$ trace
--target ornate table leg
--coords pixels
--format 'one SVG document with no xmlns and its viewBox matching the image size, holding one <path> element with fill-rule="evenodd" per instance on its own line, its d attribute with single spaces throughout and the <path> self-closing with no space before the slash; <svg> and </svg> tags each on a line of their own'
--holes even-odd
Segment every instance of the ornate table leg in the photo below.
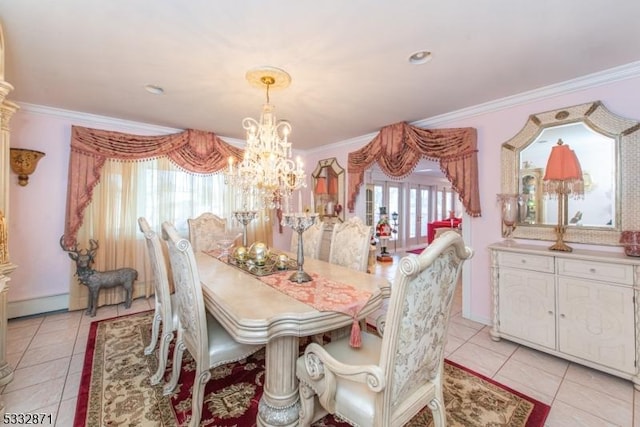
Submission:
<svg viewBox="0 0 640 427">
<path fill-rule="evenodd" d="M 300 405 L 298 391 L 298 381 L 295 374 L 296 361 L 298 356 L 299 337 L 285 336 L 270 340 L 266 345 L 265 368 L 265 381 L 263 394 L 259 403 L 257 425 L 263 427 L 290 427 L 298 425 Z"/>
</svg>

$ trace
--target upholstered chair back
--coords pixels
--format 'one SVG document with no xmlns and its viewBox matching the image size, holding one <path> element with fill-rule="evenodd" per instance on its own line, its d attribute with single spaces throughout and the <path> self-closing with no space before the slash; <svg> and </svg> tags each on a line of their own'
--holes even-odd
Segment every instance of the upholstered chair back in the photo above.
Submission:
<svg viewBox="0 0 640 427">
<path fill-rule="evenodd" d="M 461 235 L 451 231 L 436 239 L 419 255 L 410 254 L 400 260 L 392 288 L 385 322 L 379 326 L 382 337 L 362 331 L 362 346 L 356 349 L 352 347 L 348 336 L 326 344 L 310 343 L 296 363 L 296 374 L 300 382 L 300 425 L 309 425 L 327 411 L 355 426 L 404 426 L 427 405 L 432 412 L 435 427 L 446 426 L 443 386 L 444 350 L 455 287 L 464 261 L 472 256 L 472 250 L 465 247 Z"/>
<path fill-rule="evenodd" d="M 322 240 L 324 224 L 322 221 L 315 221 L 317 222 L 302 233 L 303 241 L 303 247 L 304 257 L 307 257 L 315 259 L 319 259 L 320 248 Z M 297 254 L 298 246 L 298 241 L 299 235 L 295 231 L 292 234 L 290 250 L 293 254 Z"/>
<path fill-rule="evenodd" d="M 191 393 L 191 417 L 188 427 L 196 427 L 200 425 L 206 383 L 211 379 L 211 370 L 216 367 L 243 359 L 263 347 L 259 346 L 239 343 L 233 339 L 212 315 L 206 312 L 199 274 L 196 262 L 196 257 L 189 241 L 179 236 L 175 228 L 170 223 L 162 223 L 163 237 L 167 242 L 176 291 L 175 295 L 178 317 L 178 333 L 174 349 L 172 373 L 162 392 L 166 395 L 176 392 L 181 371 L 183 353 L 185 349 L 191 354 L 195 362 L 195 378 Z"/>
<path fill-rule="evenodd" d="M 172 300 L 169 281 L 169 272 L 163 249 L 163 244 L 158 235 L 150 226 L 148 222 L 144 217 L 139 217 L 138 221 L 139 227 L 145 238 L 150 265 L 153 274 L 155 307 L 152 325 L 152 336 L 149 344 L 143 352 L 148 355 L 154 352 L 159 337 L 160 343 L 158 358 L 158 368 L 150 380 L 153 385 L 157 384 L 163 379 L 167 363 L 169 346 L 174 337 L 174 332 L 177 327 L 177 316 L 172 307 L 174 303 Z"/>
<path fill-rule="evenodd" d="M 196 218 L 191 218 L 187 220 L 189 232 L 189 240 L 194 252 L 205 251 L 210 251 L 216 249 L 217 240 L 226 230 L 227 220 L 209 212 L 205 212 Z"/>
<path fill-rule="evenodd" d="M 471 249 L 465 248 L 462 238 L 454 231 L 445 234 L 435 241 L 420 255 L 411 254 L 401 259 L 398 267 L 392 289 L 383 337 L 380 363 L 387 376 L 388 392 L 385 396 L 389 408 L 397 407 L 410 398 L 427 382 L 442 383 L 444 351 L 454 294 L 463 263 L 472 255 Z"/>
<path fill-rule="evenodd" d="M 330 263 L 337 264 L 361 271 L 366 272 L 367 268 L 372 227 L 365 225 L 359 217 L 351 217 L 344 222 L 334 225 L 330 247 L 329 258 Z"/>
<path fill-rule="evenodd" d="M 167 320 L 171 320 L 171 315 L 169 273 L 168 267 L 162 247 L 163 245 L 158 235 L 151 227 L 144 217 L 138 218 L 139 229 L 144 235 L 151 269 L 153 274 L 155 298 L 156 304 L 167 308 L 162 311 L 169 316 Z"/>
<path fill-rule="evenodd" d="M 206 314 L 199 276 L 191 243 L 187 240 L 180 237 L 174 226 L 167 222 L 162 223 L 163 237 L 167 242 L 168 249 L 175 289 L 176 308 L 179 321 L 179 331 L 182 335 L 182 341 L 189 352 L 199 366 L 209 366 L 209 356 L 208 351 L 209 347 L 207 329 Z"/>
</svg>

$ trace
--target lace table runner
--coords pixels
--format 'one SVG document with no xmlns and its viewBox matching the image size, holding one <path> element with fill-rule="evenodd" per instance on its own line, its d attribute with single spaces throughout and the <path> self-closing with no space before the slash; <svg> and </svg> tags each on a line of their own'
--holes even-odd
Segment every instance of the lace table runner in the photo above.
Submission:
<svg viewBox="0 0 640 427">
<path fill-rule="evenodd" d="M 301 284 L 290 281 L 291 271 L 283 271 L 266 276 L 254 276 L 264 283 L 295 299 L 308 305 L 320 311 L 333 311 L 345 314 L 353 318 L 350 340 L 351 346 L 357 348 L 361 347 L 361 332 L 357 316 L 362 309 L 366 305 L 372 294 L 370 291 L 357 289 L 348 284 L 337 282 L 320 276 L 316 273 L 310 273 L 312 281 Z M 216 250 L 204 252 L 217 259 L 221 252 Z"/>
<path fill-rule="evenodd" d="M 316 273 L 310 273 L 312 281 L 301 284 L 288 280 L 292 272 L 281 272 L 269 276 L 259 277 L 261 281 L 282 292 L 320 311 L 333 311 L 343 313 L 353 318 L 350 340 L 351 346 L 358 348 L 361 344 L 361 332 L 357 316 L 373 294 L 369 291 L 357 289 L 350 285 L 334 281 L 320 276 Z"/>
</svg>

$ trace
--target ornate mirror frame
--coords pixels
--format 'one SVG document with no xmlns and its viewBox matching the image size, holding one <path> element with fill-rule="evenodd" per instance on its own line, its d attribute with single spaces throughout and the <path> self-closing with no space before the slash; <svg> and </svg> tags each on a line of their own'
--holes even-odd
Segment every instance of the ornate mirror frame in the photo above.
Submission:
<svg viewBox="0 0 640 427">
<path fill-rule="evenodd" d="M 344 199 L 345 201 L 345 171 L 338 163 L 337 158 L 324 159 L 319 161 L 312 175 L 312 189 L 317 205 L 325 205 L 330 201 L 334 204 L 330 214 L 324 212 L 319 212 L 322 218 L 336 218 L 343 222 L 345 218 Z M 329 193 L 319 194 L 316 191 L 319 177 L 325 179 L 329 177 L 336 180 L 337 188 L 332 189 L 333 186 L 327 181 L 325 188 Z"/>
<path fill-rule="evenodd" d="M 640 230 L 640 174 L 638 170 L 638 163 L 640 159 L 640 125 L 638 121 L 618 116 L 608 111 L 600 101 L 593 102 L 531 115 L 522 130 L 509 140 L 502 144 L 501 153 L 501 192 L 512 194 L 519 193 L 520 161 L 520 151 L 533 142 L 545 128 L 577 122 L 583 122 L 595 131 L 615 139 L 617 146 L 617 156 L 616 211 L 620 225 L 614 229 L 602 229 L 583 227 L 568 227 L 564 239 L 569 242 L 602 245 L 619 245 L 621 232 L 627 230 Z M 514 238 L 555 241 L 554 227 L 547 225 L 527 225 L 516 227 L 512 234 Z"/>
</svg>

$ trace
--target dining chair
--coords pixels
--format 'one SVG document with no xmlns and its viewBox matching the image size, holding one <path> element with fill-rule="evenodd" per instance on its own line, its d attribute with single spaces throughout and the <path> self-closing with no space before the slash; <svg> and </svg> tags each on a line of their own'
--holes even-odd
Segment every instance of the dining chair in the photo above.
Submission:
<svg viewBox="0 0 640 427">
<path fill-rule="evenodd" d="M 152 325 L 152 334 L 150 342 L 144 350 L 144 354 L 149 355 L 154 352 L 160 333 L 160 327 L 162 331 L 158 353 L 158 366 L 156 372 L 151 376 L 150 381 L 152 385 L 158 384 L 163 378 L 167 364 L 169 348 L 178 324 L 177 312 L 173 309 L 175 306 L 174 295 L 170 293 L 169 276 L 161 241 L 158 235 L 150 226 L 147 219 L 141 216 L 138 220 L 139 227 L 145 238 L 147 250 L 154 279 L 154 291 L 155 306 Z"/>
<path fill-rule="evenodd" d="M 210 370 L 218 366 L 244 359 L 264 346 L 241 344 L 234 340 L 212 315 L 205 310 L 204 302 L 198 270 L 193 249 L 189 241 L 179 236 L 177 231 L 171 223 L 165 221 L 162 225 L 163 237 L 167 242 L 171 267 L 176 291 L 176 309 L 178 316 L 177 338 L 174 349 L 172 376 L 164 388 L 164 395 L 172 394 L 176 389 L 182 366 L 182 357 L 185 350 L 189 351 L 195 362 L 195 378 L 192 393 L 192 414 L 189 425 L 193 427 L 199 426 L 204 396 L 205 385 L 211 378 Z"/>
<path fill-rule="evenodd" d="M 359 217 L 352 217 L 342 223 L 335 224 L 332 235 L 329 254 L 329 262 L 365 272 L 367 271 L 370 246 L 370 239 L 373 227 L 365 225 Z"/>
<path fill-rule="evenodd" d="M 435 229 L 434 238 L 438 238 L 444 234 L 450 231 L 452 231 L 462 235 L 462 231 L 458 228 L 440 227 Z"/>
<path fill-rule="evenodd" d="M 225 233 L 227 225 L 227 220 L 209 212 L 206 212 L 195 218 L 190 218 L 187 220 L 189 233 L 189 240 L 193 249 L 195 252 L 204 251 L 209 251 L 217 249 L 216 243 L 219 236 Z"/>
<path fill-rule="evenodd" d="M 303 241 L 303 248 L 304 256 L 314 259 L 319 259 L 320 250 L 324 228 L 324 224 L 322 221 L 318 221 L 302 233 Z M 292 233 L 290 250 L 292 253 L 297 254 L 298 246 L 298 232 Z"/>
<path fill-rule="evenodd" d="M 432 412 L 435 427 L 444 427 L 446 423 L 443 395 L 443 370 L 445 345 L 455 287 L 464 261 L 472 257 L 473 251 L 465 246 L 461 236 L 452 231 L 437 239 L 419 255 L 410 254 L 400 260 L 393 283 L 385 322 L 380 325 L 383 337 L 362 331 L 362 346 L 356 350 L 349 345 L 349 336 L 322 346 L 317 343 L 309 343 L 303 355 L 297 359 L 296 374 L 300 382 L 299 389 L 301 405 L 299 426 L 308 426 L 328 412 L 353 425 L 364 426 L 403 426 L 427 405 Z M 315 401 L 321 404 L 316 409 Z"/>
</svg>

